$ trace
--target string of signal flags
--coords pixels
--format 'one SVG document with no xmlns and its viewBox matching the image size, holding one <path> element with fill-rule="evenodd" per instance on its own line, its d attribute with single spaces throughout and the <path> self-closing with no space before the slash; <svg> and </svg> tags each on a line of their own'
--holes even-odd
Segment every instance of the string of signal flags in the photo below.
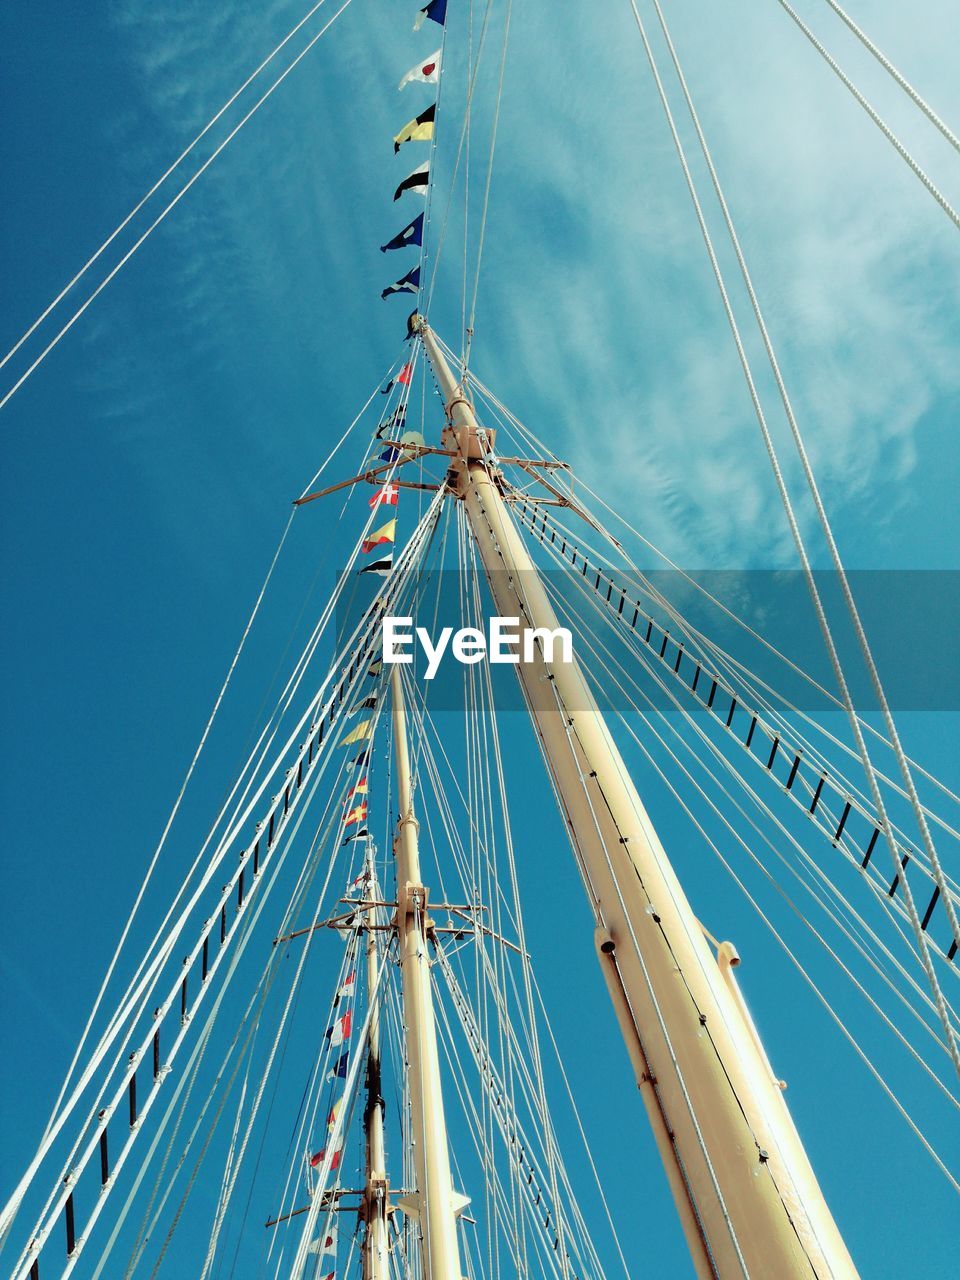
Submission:
<svg viewBox="0 0 960 1280">
<path fill-rule="evenodd" d="M 437 103 L 436 101 L 403 125 L 393 140 L 395 155 L 407 142 L 432 141 L 435 134 Z M 398 84 L 400 90 L 413 83 L 439 86 L 443 52 L 441 47 L 409 69 Z M 385 244 L 379 247 L 383 252 L 423 246 L 425 212 L 421 212 Z M 429 158 L 404 178 L 396 189 L 393 199 L 397 202 L 406 192 L 428 198 L 430 179 L 430 162 Z M 380 292 L 382 299 L 401 294 L 419 295 L 421 281 L 422 257 L 420 262 Z M 430 0 L 428 4 L 419 10 L 414 25 L 415 32 L 428 20 L 445 29 L 447 0 Z"/>
</svg>

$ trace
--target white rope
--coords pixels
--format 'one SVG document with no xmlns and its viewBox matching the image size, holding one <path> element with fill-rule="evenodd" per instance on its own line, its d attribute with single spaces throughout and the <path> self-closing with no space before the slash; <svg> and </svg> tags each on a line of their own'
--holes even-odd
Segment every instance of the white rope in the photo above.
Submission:
<svg viewBox="0 0 960 1280">
<path fill-rule="evenodd" d="M 870 785 L 871 793 L 896 872 L 899 876 L 922 963 L 936 1003 L 955 1068 L 960 1078 L 960 1047 L 943 996 L 908 880 L 900 860 L 896 841 L 835 644 L 780 465 L 778 454 L 767 424 L 722 273 L 651 46 L 635 0 L 630 0 L 636 21 L 721 296 L 767 453 L 835 676 Z M 833 558 L 868 665 L 872 665 L 866 640 L 814 480 L 792 411 L 788 411 L 792 430 Z M 713 164 L 657 0 L 653 0 L 690 110 L 737 255 L 760 326 L 759 309 Z M 922 813 L 916 812 L 935 874 L 943 875 Z M 908 791 L 913 788 L 912 778 L 901 749 L 898 756 Z M 945 892 L 947 909 L 956 938 L 960 940 L 956 918 Z M 896 753 L 894 724 L 886 707 L 885 722 Z M 778 370 L 768 336 L 764 342 L 776 377 Z M 873 681 L 883 708 L 887 706 L 877 676 Z M 786 408 L 790 403 L 780 377 L 777 382 Z"/>
<path fill-rule="evenodd" d="M 960 151 L 960 140 L 866 34 L 835 0 L 826 0 L 827 3 L 897 83 L 908 95 L 955 149 Z"/>
<path fill-rule="evenodd" d="M 867 99 L 857 88 L 822 44 L 786 0 L 778 0 L 779 3 L 838 78 L 881 131 L 897 152 L 955 225 L 960 229 L 960 216 L 950 203 L 899 139 L 887 125 Z"/>
<path fill-rule="evenodd" d="M 200 739 L 172 809 L 150 862 L 128 918 L 114 951 L 54 1105 L 43 1136 L 47 1135 L 53 1123 L 115 968 L 187 788 L 200 757 L 265 594 L 293 520 L 294 511 L 288 520 L 239 643 Z"/>
<path fill-rule="evenodd" d="M 569 574 L 570 578 L 587 601 L 631 656 L 642 661 L 646 671 L 662 690 L 687 724 L 721 765 L 735 780 L 792 845 L 812 872 L 839 900 L 843 907 L 869 935 L 931 1010 L 935 1012 L 935 1006 L 873 930 L 859 915 L 849 901 L 769 807 L 756 790 L 724 755 L 682 704 L 669 686 L 666 676 L 639 646 L 635 647 L 630 643 L 628 634 L 617 630 L 613 620 L 577 574 Z M 635 679 L 624 667 L 609 647 L 598 638 L 599 651 L 585 634 L 580 643 L 586 646 L 638 715 L 643 714 L 613 672 L 614 667 L 646 703 L 655 710 L 688 751 L 693 750 Z M 770 848 L 854 945 L 858 946 L 854 937 L 785 858 L 776 845 L 764 838 Z M 888 975 L 871 962 L 878 973 L 942 1049 L 947 1048 L 893 984 Z M 556 608 L 572 624 L 575 618 L 566 602 L 553 585 L 548 583 L 547 589 Z M 879 904 L 889 912 L 891 905 L 888 894 L 870 885 Z M 695 757 L 702 767 L 706 767 L 700 757 Z"/>
<path fill-rule="evenodd" d="M 476 268 L 469 322 L 465 329 L 462 367 L 465 372 L 468 363 L 474 334 L 476 309 L 491 187 L 495 152 L 503 91 L 506 60 L 512 11 L 512 0 L 507 0 L 499 76 L 491 134 L 487 171 L 477 252 Z"/>
<path fill-rule="evenodd" d="M 6 1214 L 12 1215 L 60 1129 L 69 1116 L 110 1044 L 118 1035 L 126 1013 L 122 1010 L 108 1030 L 106 1041 L 82 1076 L 66 1106 L 44 1136 L 32 1161 L 7 1207 Z M 143 999 L 140 1008 L 131 1021 L 131 1029 L 140 1017 L 150 995 L 149 985 L 159 973 L 191 916 L 200 896 L 215 872 L 219 861 L 219 856 L 210 863 L 159 952 L 151 963 L 125 1008 L 142 995 Z M 335 672 L 335 666 L 304 713 L 274 764 L 221 842 L 220 854 L 229 848 L 245 825 L 271 779 L 282 764 L 318 706 Z M 62 1189 L 65 1173 L 73 1167 L 77 1149 L 99 1108 L 95 1105 L 42 1212 L 41 1219 L 45 1218 L 55 1198 L 61 1203 L 68 1193 Z M 441 494 L 437 496 L 403 552 L 412 557 L 420 551 L 435 520 Z M 233 872 L 216 905 L 217 914 L 232 892 L 243 869 L 244 862 Z M 179 989 L 180 975 L 178 971 L 169 993 L 160 1005 L 161 1014 L 165 1012 Z M 365 623 L 361 622 L 343 649 L 346 653 L 357 639 Z M 84 1151 L 81 1164 L 89 1159 L 96 1141 L 95 1133 Z M 144 1052 L 152 1033 L 148 1032 L 147 1037 L 137 1050 L 137 1059 Z M 45 1238 L 50 1226 L 40 1229 L 39 1223 L 33 1237 Z M 105 1110 L 106 1120 L 116 1106 L 119 1092 Z M 190 963 L 194 961 L 201 945 L 199 940 L 190 951 Z M 120 1049 L 113 1071 L 124 1063 L 124 1049 Z M 223 954 L 222 949 L 212 962 L 211 973 L 216 969 Z M 275 812 L 281 797 L 279 792 L 268 812 Z M 307 751 L 305 743 L 293 763 L 302 759 Z M 127 1065 L 120 1090 L 124 1088 L 131 1068 Z M 295 792 L 291 799 L 291 811 L 296 804 L 300 793 Z M 183 1037 L 182 1029 L 174 1045 L 179 1045 Z M 342 731 L 344 722 L 341 718 L 337 731 Z M 102 1197 L 97 1203 L 97 1213 L 103 1201 Z M 236 919 L 231 928 L 231 936 L 236 926 Z M 150 1093 L 148 1104 L 156 1094 Z M 366 626 L 374 625 L 369 619 Z M 200 999 L 205 989 L 201 987 Z"/>
<path fill-rule="evenodd" d="M 221 107 L 102 243 L 99 247 L 34 321 L 0 361 L 0 369 L 4 366 L 35 331 L 116 238 L 129 224 L 161 186 L 176 170 L 209 131 L 289 41 L 322 6 L 325 0 L 319 0 L 259 65 L 227 101 Z"/>
<path fill-rule="evenodd" d="M 467 93 L 465 115 L 453 168 L 448 195 L 436 251 L 434 256 L 429 288 L 426 295 L 426 313 L 431 305 L 438 266 L 445 238 L 446 230 L 453 200 L 455 185 L 465 141 L 470 108 L 476 84 L 486 37 L 489 17 L 492 8 L 493 0 L 487 1 L 478 42 L 476 56 Z"/>
<path fill-rule="evenodd" d="M 0 399 L 0 411 L 59 343 L 151 234 L 175 207 L 239 132 L 346 9 L 353 0 L 344 0 L 340 7 L 229 133 L 146 229 L 48 344 Z"/>
<path fill-rule="evenodd" d="M 681 568 L 668 554 L 647 538 L 618 511 L 609 504 L 581 475 L 569 468 L 570 483 L 589 494 L 601 507 L 699 594 L 834 706 L 845 710 L 843 700 L 819 682 L 707 589 L 694 577 Z M 509 424 L 518 432 L 526 446 L 539 450 L 544 457 L 559 461 L 557 455 L 508 409 L 472 371 L 468 377 L 472 387 L 478 391 L 506 429 Z M 910 766 L 953 802 L 960 805 L 960 796 L 908 755 Z M 863 731 L 887 747 L 891 745 L 883 733 L 858 716 Z M 606 533 L 607 538 L 615 549 L 624 553 L 622 545 Z M 926 813 L 941 825 L 946 824 L 927 808 Z M 639 573 L 634 564 L 627 559 L 628 567 Z M 890 778 L 883 778 L 889 785 L 896 786 Z M 578 504 L 586 510 L 585 504 L 578 499 Z M 842 747 L 847 753 L 853 754 L 847 746 Z M 792 704 L 787 703 L 791 710 L 798 711 Z M 956 834 L 951 827 L 946 827 L 952 834 Z M 906 791 L 899 791 L 905 797 Z"/>
<path fill-rule="evenodd" d="M 860 943 L 849 928 L 787 861 L 776 845 L 758 826 L 648 694 L 639 687 L 608 647 L 600 642 L 599 651 L 589 639 L 582 637 L 580 642 L 603 664 L 609 678 L 612 663 L 656 714 L 737 811 L 757 832 L 777 858 L 794 876 L 940 1048 L 946 1051 L 946 1047 L 894 983 Z M 710 799 L 653 726 L 617 677 L 612 675 L 613 683 L 631 708 L 658 739 L 680 769 L 793 910 L 864 996 L 873 1008 L 955 1106 L 960 1107 L 960 1103 L 880 1006 L 875 1001 L 818 931 L 781 887 L 768 869 L 743 840 L 739 832 Z M 681 716 L 723 768 L 734 778 L 761 812 L 768 818 L 801 856 L 808 867 L 822 881 L 934 1012 L 936 1007 L 926 998 L 876 933 L 860 916 L 793 835 L 773 813 L 769 806 L 723 755 L 681 704 L 658 671 L 648 667 L 649 672 Z M 605 687 L 604 696 L 636 744 L 645 751 L 644 745 Z M 551 592 L 555 606 L 564 617 L 573 622 L 573 616 L 558 593 Z M 885 897 L 877 896 L 881 904 L 886 905 Z"/>
</svg>

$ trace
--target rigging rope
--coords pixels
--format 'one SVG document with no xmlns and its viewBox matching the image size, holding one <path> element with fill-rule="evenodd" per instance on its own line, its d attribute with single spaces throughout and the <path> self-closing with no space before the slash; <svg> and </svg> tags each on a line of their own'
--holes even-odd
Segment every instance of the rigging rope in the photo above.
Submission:
<svg viewBox="0 0 960 1280">
<path fill-rule="evenodd" d="M 896 82 L 901 87 L 955 149 L 960 152 L 960 140 L 866 34 L 835 0 L 824 0 Z"/>
<path fill-rule="evenodd" d="M 490 142 L 486 182 L 484 192 L 473 292 L 471 303 L 469 325 L 465 327 L 462 366 L 463 371 L 467 369 L 474 333 L 476 308 L 491 186 L 494 160 L 504 81 L 505 68 L 512 11 L 512 0 L 507 0 L 503 41 L 499 72 L 499 77 Z"/>
<path fill-rule="evenodd" d="M 714 247 L 649 39 L 635 0 L 630 2 L 713 270 L 781 500 L 836 679 L 867 777 L 896 873 L 900 876 L 905 900 L 921 960 L 936 1003 L 956 1073 L 960 1078 L 960 1047 L 931 958 L 929 947 L 888 819 L 886 809 L 811 566 L 759 396 Z M 889 711 L 830 528 L 787 395 L 745 263 L 699 121 L 695 111 L 658 0 L 653 0 L 711 175 L 765 345 L 819 517 L 872 680 L 897 759 L 915 811 L 931 864 L 944 896 L 955 940 L 960 944 L 960 929 L 951 906 L 937 855 L 919 805 L 911 775 Z"/>
<path fill-rule="evenodd" d="M 0 411 L 4 407 L 58 344 L 123 267 L 212 164 L 233 139 L 353 1 L 343 0 L 340 7 L 242 118 L 132 245 L 40 353 L 0 399 Z"/>
<path fill-rule="evenodd" d="M 953 223 L 960 229 L 960 214 L 954 208 L 899 139 L 887 125 L 867 99 L 858 89 L 815 35 L 786 0 L 777 1 L 838 78 L 884 135 L 911 170 L 937 202 Z M 957 140 L 949 135 L 955 146 Z M 938 123 L 942 131 L 946 128 Z"/>
</svg>

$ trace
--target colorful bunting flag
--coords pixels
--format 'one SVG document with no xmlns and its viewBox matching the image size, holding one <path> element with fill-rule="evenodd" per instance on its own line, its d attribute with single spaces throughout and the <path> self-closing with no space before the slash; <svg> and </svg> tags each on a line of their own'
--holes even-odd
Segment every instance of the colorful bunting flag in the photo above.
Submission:
<svg viewBox="0 0 960 1280">
<path fill-rule="evenodd" d="M 400 457 L 400 449 L 390 446 L 378 456 L 378 460 L 389 462 L 396 462 Z"/>
<path fill-rule="evenodd" d="M 368 780 L 365 776 L 357 782 L 347 793 L 347 800 L 359 795 L 366 795 L 368 792 Z M 362 876 L 358 878 L 362 881 Z"/>
<path fill-rule="evenodd" d="M 370 748 L 364 750 L 356 757 L 348 762 L 346 767 L 351 769 L 356 768 L 365 768 L 369 762 L 370 758 Z"/>
<path fill-rule="evenodd" d="M 381 389 L 381 394 L 389 394 L 395 383 L 402 385 L 408 385 L 412 377 L 412 367 L 410 363 L 405 363 L 395 378 L 391 378 L 385 387 Z"/>
<path fill-rule="evenodd" d="M 337 992 L 336 999 L 338 1001 L 353 994 L 355 987 L 355 971 L 351 971 L 345 977 L 343 982 Z"/>
<path fill-rule="evenodd" d="M 381 299 L 385 300 L 389 296 L 402 293 L 418 293 L 420 286 L 421 267 L 418 265 L 401 278 L 381 291 Z"/>
<path fill-rule="evenodd" d="M 332 1026 L 325 1033 L 325 1037 L 329 1039 L 331 1046 L 337 1047 L 350 1037 L 352 1026 L 352 1011 L 348 1010 L 345 1014 L 335 1020 Z"/>
<path fill-rule="evenodd" d="M 394 138 L 394 145 L 395 155 L 399 150 L 401 145 L 412 140 L 429 140 L 433 138 L 435 122 L 436 104 L 433 104 L 406 124 Z"/>
<path fill-rule="evenodd" d="M 327 1118 L 327 1129 L 328 1133 L 333 1131 L 336 1121 L 343 1104 L 343 1096 L 339 1096 L 333 1103 Z"/>
<path fill-rule="evenodd" d="M 375 434 L 375 439 L 382 439 L 386 437 L 394 438 L 403 431 L 405 426 L 406 404 L 399 404 L 392 413 L 378 428 Z"/>
<path fill-rule="evenodd" d="M 398 200 L 403 193 L 409 191 L 426 197 L 429 186 L 430 162 L 427 161 L 413 170 L 398 186 L 393 197 L 394 201 Z"/>
<path fill-rule="evenodd" d="M 398 89 L 402 90 L 406 85 L 413 82 L 435 84 L 439 82 L 441 66 L 441 55 L 442 51 L 438 49 L 426 59 L 416 64 L 404 75 L 399 84 Z"/>
<path fill-rule="evenodd" d="M 310 1164 L 312 1168 L 316 1168 L 320 1166 L 326 1157 L 326 1147 L 324 1149 L 310 1157 Z M 342 1148 L 334 1151 L 331 1158 L 330 1171 L 336 1171 L 339 1167 L 342 1155 Z M 325 1252 L 330 1250 L 324 1250 Z"/>
<path fill-rule="evenodd" d="M 422 246 L 423 223 L 425 215 L 421 213 L 384 245 L 380 246 L 381 252 L 401 249 L 411 246 Z"/>
<path fill-rule="evenodd" d="M 354 841 L 369 838 L 369 833 L 368 829 L 364 827 L 353 833 L 347 835 L 341 842 L 341 847 Z M 345 922 L 345 927 L 351 928 L 353 919 L 352 916 L 349 921 Z"/>
<path fill-rule="evenodd" d="M 342 741 L 341 745 L 348 745 L 368 739 L 372 733 L 372 720 L 368 719 L 359 723 Z"/>
<path fill-rule="evenodd" d="M 381 505 L 388 505 L 397 506 L 398 502 L 399 486 L 394 483 L 388 483 L 368 500 L 371 510 Z"/>
<path fill-rule="evenodd" d="M 377 699 L 376 695 L 369 695 L 361 701 L 353 706 L 347 713 L 348 719 L 361 710 L 374 709 L 377 704 Z"/>
<path fill-rule="evenodd" d="M 367 675 L 371 677 L 375 677 L 379 675 L 382 669 L 382 659 L 374 659 L 368 668 Z M 368 566 L 368 568 L 372 568 L 372 566 Z"/>
<path fill-rule="evenodd" d="M 327 1080 L 346 1079 L 349 1057 L 349 1051 L 347 1050 L 339 1057 L 327 1074 Z"/>
<path fill-rule="evenodd" d="M 344 818 L 344 826 L 349 826 L 366 819 L 367 815 L 367 802 L 363 801 L 347 811 Z"/>
<path fill-rule="evenodd" d="M 370 553 L 376 546 L 386 543 L 391 543 L 395 541 L 396 525 L 397 521 L 396 516 L 372 532 L 361 544 L 362 553 Z"/>
<path fill-rule="evenodd" d="M 336 1227 L 331 1227 L 324 1237 L 319 1237 L 308 1246 L 308 1253 L 315 1255 L 319 1255 L 336 1252 L 337 1232 Z"/>
<path fill-rule="evenodd" d="M 448 0 L 431 0 L 428 4 L 420 10 L 415 20 L 413 31 L 418 31 L 427 17 L 440 25 L 444 25 Z"/>
<path fill-rule="evenodd" d="M 422 323 L 422 318 L 418 310 L 414 310 L 407 318 L 405 341 L 408 341 L 415 337 L 419 331 Z"/>
<path fill-rule="evenodd" d="M 390 575 L 393 567 L 393 553 L 391 552 L 386 555 L 361 568 L 360 573 L 367 573 L 376 576 L 386 577 Z"/>
</svg>

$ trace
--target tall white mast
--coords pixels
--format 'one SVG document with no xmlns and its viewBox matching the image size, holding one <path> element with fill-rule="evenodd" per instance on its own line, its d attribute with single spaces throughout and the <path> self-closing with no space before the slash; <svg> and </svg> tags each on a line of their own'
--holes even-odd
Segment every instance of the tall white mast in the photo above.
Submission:
<svg viewBox="0 0 960 1280">
<path fill-rule="evenodd" d="M 759 1041 L 752 1032 L 727 965 L 723 971 L 710 950 L 576 660 L 569 664 L 545 659 L 541 644 L 534 662 L 518 664 L 518 674 L 588 892 L 595 919 L 598 956 L 699 1276 L 850 1280 L 858 1275 L 828 1208 Z M 429 327 L 420 319 L 419 331 L 444 397 L 448 421 L 443 443 L 456 454 L 451 481 L 465 505 L 499 615 L 520 618 L 521 635 L 531 628 L 556 629 L 559 624 L 541 580 L 503 500 L 492 452 L 494 432 L 482 432 L 463 388 L 456 381 Z"/>
<path fill-rule="evenodd" d="M 391 680 L 396 768 L 400 817 L 394 844 L 396 860 L 398 942 L 402 982 L 408 1082 L 410 1099 L 416 1191 L 399 1202 L 402 1209 L 418 1218 L 422 1233 L 422 1267 L 424 1280 L 462 1280 L 456 1217 L 466 1200 L 453 1192 L 440 1072 L 427 940 L 427 891 L 422 882 L 418 840 L 419 825 L 415 816 L 405 710 L 399 667 L 393 666 Z"/>
<path fill-rule="evenodd" d="M 371 904 L 366 911 L 366 961 L 368 998 L 373 1002 L 368 1029 L 367 1098 L 365 1115 L 366 1147 L 366 1173 L 363 1201 L 365 1228 L 363 1247 L 363 1280 L 389 1280 L 387 1225 L 388 1189 L 385 1160 L 380 1033 L 380 1018 L 378 1000 L 380 973 L 380 960 L 377 947 L 377 908 Z M 365 896 L 372 899 L 375 882 L 372 844 L 368 846 Z"/>
</svg>

